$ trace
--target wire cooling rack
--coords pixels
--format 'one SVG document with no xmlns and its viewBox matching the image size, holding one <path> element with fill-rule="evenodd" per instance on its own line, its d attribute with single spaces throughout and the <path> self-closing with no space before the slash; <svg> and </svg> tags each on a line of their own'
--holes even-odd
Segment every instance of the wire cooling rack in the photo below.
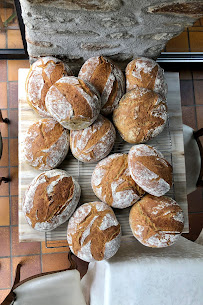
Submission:
<svg viewBox="0 0 203 305">
<path fill-rule="evenodd" d="M 81 196 L 79 205 L 89 202 L 99 200 L 95 195 L 91 187 L 91 179 L 92 173 L 97 163 L 97 162 L 89 164 L 80 162 L 72 156 L 71 152 L 69 152 L 68 156 L 61 165 L 60 168 L 66 170 L 70 174 L 77 180 L 81 187 Z M 162 152 L 166 160 L 173 166 L 172 151 L 172 143 L 171 139 L 169 117 L 162 133 L 153 139 L 147 142 L 146 144 L 151 145 L 157 149 Z M 63 242 L 66 241 L 67 223 L 69 222 L 66 222 L 54 230 L 49 232 L 46 232 L 45 236 L 46 248 L 54 248 L 66 246 L 68 245 Z M 123 209 L 114 209 L 114 211 L 118 220 L 121 225 L 122 233 L 123 236 L 132 235 L 128 220 L 130 208 L 131 207 Z M 117 134 L 115 144 L 110 154 L 117 153 L 128 153 L 130 149 L 133 145 L 126 142 Z M 174 182 L 172 187 L 167 195 L 175 199 Z"/>
</svg>

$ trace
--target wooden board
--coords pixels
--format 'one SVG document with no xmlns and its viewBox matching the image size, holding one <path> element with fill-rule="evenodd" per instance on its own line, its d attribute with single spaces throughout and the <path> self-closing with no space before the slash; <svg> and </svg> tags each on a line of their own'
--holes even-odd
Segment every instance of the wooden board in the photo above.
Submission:
<svg viewBox="0 0 203 305">
<path fill-rule="evenodd" d="M 162 151 L 167 160 L 173 164 L 173 176 L 174 184 L 168 195 L 174 197 L 176 201 L 180 204 L 184 212 L 185 221 L 184 232 L 188 232 L 189 228 L 188 219 L 188 208 L 186 192 L 186 184 L 185 165 L 183 139 L 182 126 L 182 116 L 180 94 L 179 77 L 178 73 L 169 72 L 164 74 L 168 85 L 168 103 L 169 123 L 161 134 L 154 139 L 148 142 L 157 148 Z M 18 94 L 19 98 L 19 142 L 18 146 L 19 152 L 19 239 L 21 242 L 32 241 L 44 241 L 45 239 L 45 234 L 32 229 L 27 223 L 22 211 L 22 202 L 25 191 L 32 180 L 36 176 L 41 172 L 28 165 L 24 160 L 23 151 L 23 144 L 26 132 L 29 126 L 41 118 L 37 115 L 26 102 L 25 87 L 25 80 L 29 69 L 19 69 L 18 86 L 19 90 Z M 95 200 L 96 198 L 91 188 L 90 182 L 91 174 L 96 164 L 85 164 L 78 161 L 69 153 L 59 168 L 66 170 L 77 179 L 82 189 L 82 195 L 80 201 L 82 203 Z M 123 235 L 132 235 L 128 222 L 128 218 L 129 208 L 115 213 L 121 225 Z M 54 230 L 46 234 L 46 240 L 66 239 L 66 232 L 67 222 L 65 224 Z M 123 141 L 118 137 L 112 153 L 117 152 L 128 152 L 132 145 Z"/>
</svg>

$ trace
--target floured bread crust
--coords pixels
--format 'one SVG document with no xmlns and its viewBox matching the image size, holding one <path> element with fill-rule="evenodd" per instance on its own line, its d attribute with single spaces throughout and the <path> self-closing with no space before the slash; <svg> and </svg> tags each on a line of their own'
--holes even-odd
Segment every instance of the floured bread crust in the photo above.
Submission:
<svg viewBox="0 0 203 305">
<path fill-rule="evenodd" d="M 114 123 L 123 139 L 127 142 L 135 144 L 143 143 L 155 137 L 162 132 L 165 126 L 167 119 L 167 109 L 166 100 L 164 99 L 158 94 L 148 89 L 142 88 L 137 88 L 128 92 L 123 96 L 113 114 L 113 119 Z"/>
<path fill-rule="evenodd" d="M 70 133 L 70 145 L 72 153 L 74 157 L 83 162 L 95 162 L 100 160 L 107 156 L 110 152 L 114 144 L 116 137 L 116 132 L 114 127 L 112 123 L 106 118 L 101 115 L 99 115 L 95 122 L 89 127 L 82 130 L 72 130 Z"/>
<path fill-rule="evenodd" d="M 73 253 L 81 259 L 88 262 L 96 261 L 100 261 L 112 257 L 116 253 L 120 246 L 121 236 L 121 228 L 112 209 L 109 206 L 102 202 L 91 202 L 82 205 L 78 208 L 70 219 L 68 224 L 67 235 L 67 240 L 70 248 Z"/>
<path fill-rule="evenodd" d="M 90 84 L 82 80 L 72 76 L 73 77 L 63 77 L 56 82 L 49 90 L 47 93 L 45 101 L 48 110 L 52 117 L 56 120 L 65 128 L 72 130 L 77 130 L 86 128 L 90 126 L 97 118 L 99 114 L 101 107 L 101 102 L 100 97 L 98 93 L 94 87 Z"/>
<path fill-rule="evenodd" d="M 92 188 L 96 196 L 101 200 L 106 203 L 110 206 L 121 209 L 128 207 L 132 205 L 136 202 L 143 196 L 145 192 L 139 187 L 131 177 L 128 166 L 128 158 L 127 154 L 116 153 L 109 156 L 103 160 L 98 163 L 94 170 L 92 175 L 91 182 Z"/>
<path fill-rule="evenodd" d="M 149 89 L 154 91 L 166 98 L 167 94 L 167 85 L 164 76 L 164 70 L 153 60 L 149 58 L 141 57 L 137 57 L 128 64 L 126 68 L 126 90 L 129 91 L 135 88 L 140 87 Z"/>
<path fill-rule="evenodd" d="M 155 197 L 150 195 L 146 195 L 138 202 L 132 207 L 130 212 L 129 219 L 131 229 L 134 236 L 144 245 L 150 247 L 158 248 L 165 247 L 169 246 L 175 243 L 179 237 L 183 229 L 184 225 L 184 219 L 183 212 L 179 205 L 171 198 L 165 196 L 159 197 Z"/>
<path fill-rule="evenodd" d="M 144 190 L 148 193 L 155 196 L 161 196 L 168 192 L 172 184 L 172 167 L 164 158 L 161 152 L 160 152 L 153 147 L 143 144 L 139 144 L 141 145 L 136 145 L 131 148 L 128 155 L 128 163 L 131 176 L 138 185 Z"/>
<path fill-rule="evenodd" d="M 69 148 L 69 134 L 68 130 L 63 128 L 64 127 L 51 118 L 49 118 L 40 120 L 29 127 L 25 138 L 24 147 L 24 152 L 25 160 L 32 166 L 40 170 L 49 170 L 58 166 L 65 158 L 68 152 Z"/>
<path fill-rule="evenodd" d="M 54 169 L 40 174 L 35 178 L 33 180 L 25 193 L 23 204 L 23 211 L 28 224 L 36 230 L 45 232 L 50 231 L 54 229 L 63 223 L 68 220 L 74 211 L 79 201 L 81 191 L 78 182 L 64 170 Z"/>
<path fill-rule="evenodd" d="M 49 56 L 40 58 L 32 65 L 30 69 L 27 77 L 25 86 L 27 101 L 30 105 L 40 116 L 45 117 L 49 117 L 51 116 L 46 107 L 45 102 L 45 97 L 50 87 L 59 79 L 64 76 L 68 75 L 72 75 L 71 69 L 66 68 L 63 62 L 58 59 L 54 57 Z"/>
<path fill-rule="evenodd" d="M 125 83 L 124 76 L 121 70 L 108 59 L 102 56 L 96 56 L 98 57 L 93 57 L 89 59 L 84 63 L 79 72 L 78 77 L 82 79 L 91 83 L 97 89 L 101 96 L 101 100 L 102 106 L 101 113 L 105 115 L 112 113 L 121 98 L 124 93 L 125 87 Z"/>
</svg>

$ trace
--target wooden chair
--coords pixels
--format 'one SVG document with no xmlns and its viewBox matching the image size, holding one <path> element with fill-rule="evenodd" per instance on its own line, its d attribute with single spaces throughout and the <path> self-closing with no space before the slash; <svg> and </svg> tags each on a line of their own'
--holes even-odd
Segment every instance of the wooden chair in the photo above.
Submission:
<svg viewBox="0 0 203 305">
<path fill-rule="evenodd" d="M 10 122 L 8 118 L 3 118 L 1 110 L 0 111 L 0 123 L 2 123 L 9 124 Z M 0 159 L 1 159 L 3 148 L 3 142 L 1 134 L 1 131 L 0 134 Z M 1 186 L 2 182 L 7 183 L 10 181 L 10 178 L 6 177 L 8 178 L 4 177 L 0 177 L 0 184 Z"/>
</svg>

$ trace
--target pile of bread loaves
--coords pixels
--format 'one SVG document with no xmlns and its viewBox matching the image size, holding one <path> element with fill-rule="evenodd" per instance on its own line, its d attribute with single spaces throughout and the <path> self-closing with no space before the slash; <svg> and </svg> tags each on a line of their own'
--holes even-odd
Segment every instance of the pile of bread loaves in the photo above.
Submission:
<svg viewBox="0 0 203 305">
<path fill-rule="evenodd" d="M 171 198 L 164 196 L 169 190 L 172 185 L 172 167 L 158 150 L 146 144 L 141 144 L 158 135 L 164 128 L 167 118 L 167 107 L 166 100 L 167 88 L 164 78 L 163 70 L 153 60 L 141 57 L 133 59 L 126 67 L 126 94 L 125 90 L 125 79 L 121 70 L 110 60 L 101 56 L 88 59 L 81 68 L 78 77 L 73 76 L 69 68 L 61 61 L 52 57 L 39 58 L 31 67 L 26 80 L 26 88 L 27 100 L 31 107 L 43 118 L 29 127 L 25 140 L 24 152 L 26 161 L 32 166 L 43 171 L 30 184 L 25 194 L 23 205 L 23 209 L 27 222 L 35 229 L 41 231 L 48 231 L 52 230 L 69 219 L 67 233 L 67 238 L 71 251 L 80 258 L 88 262 L 111 258 L 116 253 L 120 245 L 121 235 L 121 227 L 114 213 L 112 208 L 122 209 L 132 206 L 129 216 L 129 222 L 133 235 L 143 244 L 150 247 L 164 247 L 172 245 L 179 237 L 183 229 L 184 223 L 183 212 L 178 204 Z M 65 158 L 69 149 L 69 142 L 73 156 L 83 162 L 98 162 L 93 172 L 91 182 L 92 188 L 95 194 L 101 201 L 86 203 L 76 208 L 79 202 L 81 189 L 77 181 L 65 171 L 56 168 Z M 115 126 L 123 139 L 128 142 L 136 145 L 132 146 L 128 154 L 116 153 L 107 156 L 113 148 L 116 137 Z M 111 123 L 111 114 L 113 119 Z"/>
</svg>

